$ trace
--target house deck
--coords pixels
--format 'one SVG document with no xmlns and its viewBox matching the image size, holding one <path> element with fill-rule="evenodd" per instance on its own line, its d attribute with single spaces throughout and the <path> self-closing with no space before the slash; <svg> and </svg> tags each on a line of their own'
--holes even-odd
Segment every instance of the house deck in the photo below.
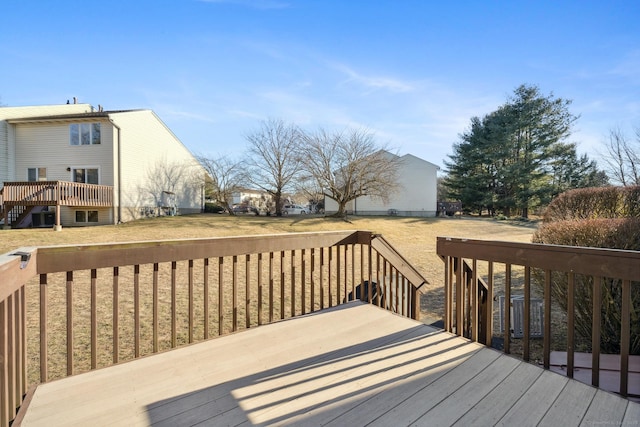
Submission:
<svg viewBox="0 0 640 427">
<path fill-rule="evenodd" d="M 21 426 L 184 425 L 395 425 L 520 425 L 634 425 L 640 422 L 640 405 L 598 389 L 409 319 L 398 316 L 370 305 L 355 302 L 312 314 L 267 325 L 156 355 L 41 385 L 36 390 L 21 421 Z"/>
</svg>

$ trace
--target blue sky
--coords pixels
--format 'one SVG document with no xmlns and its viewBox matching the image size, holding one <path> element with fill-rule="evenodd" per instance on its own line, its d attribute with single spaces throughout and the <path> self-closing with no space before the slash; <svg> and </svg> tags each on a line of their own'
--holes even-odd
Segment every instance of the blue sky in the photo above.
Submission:
<svg viewBox="0 0 640 427">
<path fill-rule="evenodd" d="M 640 125 L 640 1 L 526 1 L 330 0 L 151 0 L 72 1 L 20 0 L 2 4 L 0 32 L 0 102 L 7 106 L 61 104 L 75 96 L 82 102 L 109 109 L 153 109 L 194 154 L 240 156 L 246 151 L 245 135 L 257 129 L 263 119 L 279 118 L 307 129 L 341 130 L 348 127 L 369 128 L 380 142 L 402 154 L 410 153 L 442 166 L 459 134 L 466 130 L 472 116 L 482 116 L 498 108 L 519 84 L 537 85 L 544 94 L 572 100 L 571 112 L 580 116 L 570 141 L 579 142 L 579 150 L 597 159 L 597 150 L 611 128 L 618 127 L 628 133 Z"/>
</svg>

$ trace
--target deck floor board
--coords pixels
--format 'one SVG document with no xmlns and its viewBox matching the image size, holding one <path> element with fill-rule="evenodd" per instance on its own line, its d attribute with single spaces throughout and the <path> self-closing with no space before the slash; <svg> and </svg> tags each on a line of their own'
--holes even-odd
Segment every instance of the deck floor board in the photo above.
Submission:
<svg viewBox="0 0 640 427">
<path fill-rule="evenodd" d="M 366 304 L 352 303 L 312 314 L 251 329 L 156 355 L 41 385 L 36 389 L 21 426 L 98 426 L 267 425 L 429 425 L 508 424 L 517 420 L 519 425 L 557 420 L 570 409 L 573 424 L 610 422 L 635 421 L 640 405 L 520 361 L 483 346 Z"/>
</svg>

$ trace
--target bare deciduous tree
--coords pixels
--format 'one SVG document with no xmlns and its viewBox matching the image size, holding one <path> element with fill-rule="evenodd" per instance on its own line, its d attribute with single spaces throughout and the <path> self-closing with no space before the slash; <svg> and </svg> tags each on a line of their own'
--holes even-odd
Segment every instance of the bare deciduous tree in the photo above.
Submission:
<svg viewBox="0 0 640 427">
<path fill-rule="evenodd" d="M 249 144 L 249 153 L 245 177 L 248 183 L 268 193 L 273 197 L 277 216 L 282 216 L 282 207 L 281 200 L 284 192 L 292 188 L 301 170 L 301 163 L 298 155 L 301 133 L 296 126 L 277 119 L 271 119 L 262 123 L 259 129 L 247 135 L 246 139 Z"/>
<path fill-rule="evenodd" d="M 244 169 L 241 161 L 237 161 L 225 156 L 221 156 L 214 158 L 198 155 L 197 159 L 209 175 L 210 181 L 205 183 L 206 192 L 213 200 L 221 206 L 227 209 L 230 214 L 233 214 L 232 206 L 233 198 L 233 193 L 240 189 L 244 178 Z"/>
<path fill-rule="evenodd" d="M 303 134 L 304 150 L 300 157 L 306 174 L 305 178 L 314 181 L 324 194 L 337 202 L 338 209 L 334 216 L 342 217 L 346 216 L 346 207 L 347 203 L 361 196 L 368 196 L 386 201 L 389 197 L 398 187 L 398 171 L 400 164 L 399 157 L 389 152 L 384 148 L 376 144 L 373 134 L 366 130 L 354 129 L 336 133 L 329 133 L 322 129 L 315 133 Z"/>
<path fill-rule="evenodd" d="M 607 141 L 604 143 L 606 152 L 602 156 L 607 165 L 610 178 L 623 186 L 640 185 L 640 126 L 635 129 L 635 140 L 630 140 L 620 128 L 611 129 Z"/>
</svg>

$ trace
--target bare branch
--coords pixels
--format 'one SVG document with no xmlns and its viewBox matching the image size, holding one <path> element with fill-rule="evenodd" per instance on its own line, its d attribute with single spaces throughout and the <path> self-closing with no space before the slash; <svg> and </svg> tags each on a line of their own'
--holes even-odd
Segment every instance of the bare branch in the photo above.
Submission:
<svg viewBox="0 0 640 427">
<path fill-rule="evenodd" d="M 398 178 L 399 158 L 376 144 L 373 134 L 366 130 L 354 129 L 338 133 L 329 133 L 321 128 L 315 133 L 303 134 L 304 150 L 300 157 L 309 176 L 324 193 L 338 203 L 338 209 L 337 216 L 344 216 L 346 212 L 346 204 L 350 201 L 362 196 L 368 196 L 387 200 L 389 196 L 397 187 Z"/>
<path fill-rule="evenodd" d="M 298 155 L 301 131 L 294 125 L 288 124 L 281 120 L 271 119 L 262 123 L 259 129 L 247 135 L 246 139 L 249 144 L 249 158 L 247 162 L 247 174 L 245 175 L 247 182 L 256 187 L 271 194 L 274 198 L 276 210 L 276 215 L 281 216 L 281 199 L 284 192 L 292 189 L 301 171 L 301 163 Z"/>
<path fill-rule="evenodd" d="M 640 128 L 635 128 L 636 140 L 630 140 L 620 128 L 614 128 L 610 130 L 608 140 L 604 143 L 606 152 L 602 157 L 608 168 L 608 171 L 612 179 L 623 186 L 640 185 Z"/>
<path fill-rule="evenodd" d="M 238 191 L 244 178 L 244 169 L 241 161 L 237 161 L 225 156 L 220 156 L 216 158 L 201 156 L 196 157 L 207 172 L 212 181 L 205 183 L 206 193 L 220 205 L 224 207 L 232 214 L 231 206 L 234 192 Z"/>
</svg>

